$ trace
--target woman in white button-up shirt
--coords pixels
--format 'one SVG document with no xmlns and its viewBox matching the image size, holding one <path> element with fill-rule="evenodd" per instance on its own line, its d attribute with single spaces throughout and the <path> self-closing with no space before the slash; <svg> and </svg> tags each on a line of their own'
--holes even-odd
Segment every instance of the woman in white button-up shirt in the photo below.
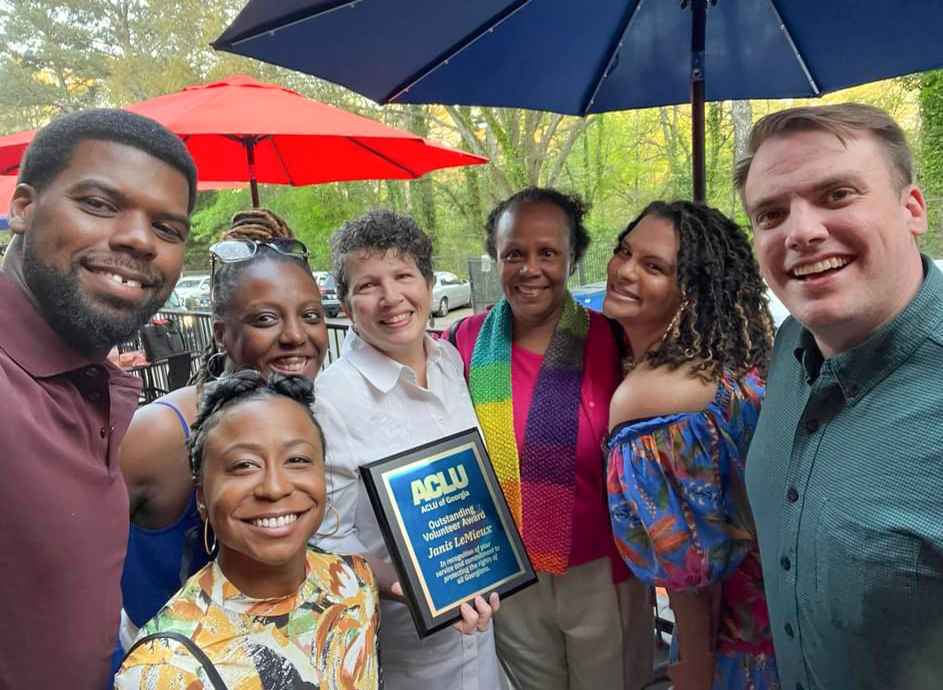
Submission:
<svg viewBox="0 0 943 690">
<path fill-rule="evenodd" d="M 364 554 L 374 569 L 381 591 L 388 594 L 397 577 L 359 475 L 359 466 L 478 424 L 465 383 L 460 355 L 449 343 L 430 338 L 425 331 L 432 295 L 431 242 L 412 219 L 386 211 L 374 211 L 348 223 L 332 237 L 332 253 L 338 296 L 353 324 L 342 346 L 341 355 L 318 379 L 316 413 L 328 439 L 327 462 L 332 486 L 328 495 L 340 518 L 336 530 L 328 517 L 323 530 L 332 534 L 315 540 L 316 545 L 336 554 Z M 405 603 L 389 598 L 382 600 L 380 636 L 382 672 L 386 690 L 493 690 L 506 687 L 497 662 L 490 616 L 498 602 L 495 594 L 490 603 L 478 598 L 475 609 L 464 605 L 462 631 L 451 627 L 420 640 Z"/>
</svg>

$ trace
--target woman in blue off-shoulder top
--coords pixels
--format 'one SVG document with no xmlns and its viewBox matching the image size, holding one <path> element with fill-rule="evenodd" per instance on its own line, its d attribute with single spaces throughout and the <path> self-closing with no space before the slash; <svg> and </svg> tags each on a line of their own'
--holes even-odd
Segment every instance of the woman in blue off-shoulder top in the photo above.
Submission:
<svg viewBox="0 0 943 690">
<path fill-rule="evenodd" d="M 765 389 L 762 376 L 771 349 L 772 327 L 763 285 L 746 238 L 734 223 L 711 208 L 686 202 L 654 202 L 620 236 L 609 266 L 604 312 L 623 326 L 627 343 L 626 375 L 610 404 L 607 480 L 612 531 L 623 559 L 639 579 L 667 589 L 676 618 L 678 658 L 669 670 L 677 690 L 779 690 L 754 528 L 744 486 L 744 464 Z"/>
</svg>

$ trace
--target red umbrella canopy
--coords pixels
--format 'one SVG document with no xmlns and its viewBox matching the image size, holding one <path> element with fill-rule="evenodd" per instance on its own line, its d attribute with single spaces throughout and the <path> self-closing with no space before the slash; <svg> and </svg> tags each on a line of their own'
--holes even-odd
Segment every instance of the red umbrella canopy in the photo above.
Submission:
<svg viewBox="0 0 943 690">
<path fill-rule="evenodd" d="M 252 180 L 246 151 L 250 142 L 254 142 L 255 180 L 266 183 L 300 185 L 359 179 L 415 178 L 435 169 L 485 163 L 486 158 L 430 143 L 418 136 L 307 98 L 279 85 L 259 82 L 244 75 L 236 75 L 217 82 L 187 87 L 181 91 L 127 106 L 128 110 L 150 117 L 162 123 L 185 140 L 198 165 L 200 178 L 210 180 Z"/>
<path fill-rule="evenodd" d="M 0 176 L 15 176 L 18 170 L 20 159 L 34 136 L 36 130 L 27 130 L 0 137 Z"/>
<path fill-rule="evenodd" d="M 301 96 L 298 92 L 273 84 L 260 82 L 241 74 L 212 83 L 187 87 L 180 91 L 130 105 L 125 109 L 156 119 L 184 140 L 196 162 L 200 180 L 248 181 L 299 186 L 326 182 L 368 179 L 410 179 L 441 168 L 487 163 L 483 157 L 431 143 L 418 136 Z M 34 132 L 23 132 L 0 138 L 0 174 L 12 173 Z"/>
<path fill-rule="evenodd" d="M 2 175 L 0 178 L 0 218 L 7 216 L 9 209 L 11 200 L 16 183 L 16 176 Z"/>
</svg>

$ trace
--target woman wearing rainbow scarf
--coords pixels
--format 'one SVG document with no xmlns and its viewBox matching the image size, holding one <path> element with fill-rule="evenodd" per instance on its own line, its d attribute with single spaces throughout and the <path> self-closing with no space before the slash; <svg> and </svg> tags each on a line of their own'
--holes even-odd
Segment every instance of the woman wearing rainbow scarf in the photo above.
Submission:
<svg viewBox="0 0 943 690">
<path fill-rule="evenodd" d="M 499 204 L 488 217 L 486 248 L 497 265 L 505 298 L 487 313 L 463 320 L 451 335 L 464 360 L 471 395 L 492 461 L 540 582 L 503 602 L 494 620 L 498 654 L 519 690 L 571 690 L 642 687 L 650 675 L 652 658 L 652 619 L 645 586 L 630 576 L 615 549 L 608 516 L 601 444 L 606 437 L 610 397 L 621 379 L 619 347 L 609 322 L 600 314 L 582 309 L 567 291 L 565 282 L 590 243 L 582 219 L 587 209 L 580 200 L 551 189 L 527 188 Z"/>
</svg>

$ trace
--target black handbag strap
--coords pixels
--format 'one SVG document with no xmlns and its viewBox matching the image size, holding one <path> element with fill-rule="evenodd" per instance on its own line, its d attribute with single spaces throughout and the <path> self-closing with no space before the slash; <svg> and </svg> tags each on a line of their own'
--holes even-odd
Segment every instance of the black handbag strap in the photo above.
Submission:
<svg viewBox="0 0 943 690">
<path fill-rule="evenodd" d="M 170 639 L 183 644 L 203 668 L 209 681 L 215 690 L 228 690 L 221 676 L 213 664 L 203 651 L 189 638 L 179 633 L 171 631 L 164 631 L 148 635 L 137 640 L 126 653 L 125 660 L 129 657 L 134 650 L 145 643 L 159 639 Z"/>
</svg>

